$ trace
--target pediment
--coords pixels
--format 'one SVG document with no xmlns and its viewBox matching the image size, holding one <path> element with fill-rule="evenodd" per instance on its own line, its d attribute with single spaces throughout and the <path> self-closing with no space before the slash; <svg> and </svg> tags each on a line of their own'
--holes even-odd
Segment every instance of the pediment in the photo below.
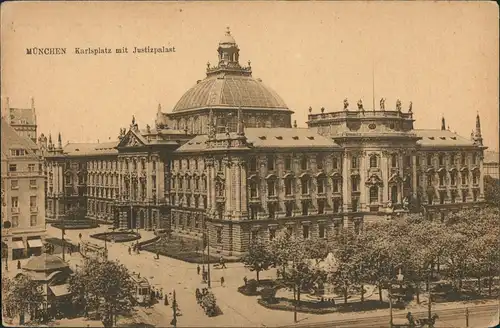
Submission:
<svg viewBox="0 0 500 328">
<path fill-rule="evenodd" d="M 142 141 L 140 139 L 137 135 L 130 130 L 129 131 L 122 139 L 119 144 L 117 148 L 132 148 L 145 146 L 145 143 Z"/>
<path fill-rule="evenodd" d="M 393 174 L 390 178 L 388 182 L 391 183 L 401 183 L 402 181 L 402 179 L 399 174 Z"/>
<path fill-rule="evenodd" d="M 368 184 L 374 185 L 381 184 L 383 183 L 382 179 L 376 174 L 372 174 L 366 181 L 365 183 Z"/>
</svg>

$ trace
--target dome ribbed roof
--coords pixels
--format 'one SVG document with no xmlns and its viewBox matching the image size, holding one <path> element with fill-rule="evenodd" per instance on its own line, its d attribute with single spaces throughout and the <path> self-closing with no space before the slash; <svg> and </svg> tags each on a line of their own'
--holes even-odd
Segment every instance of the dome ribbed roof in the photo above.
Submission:
<svg viewBox="0 0 500 328">
<path fill-rule="evenodd" d="M 174 107 L 173 112 L 179 112 L 191 109 L 210 107 L 235 107 L 265 109 L 276 109 L 287 110 L 288 108 L 284 102 L 278 94 L 258 80 L 254 79 L 250 76 L 228 75 L 223 76 L 222 75 L 212 76 L 201 81 L 185 93 Z"/>
<path fill-rule="evenodd" d="M 44 253 L 42 255 L 30 258 L 26 265 L 22 268 L 30 271 L 36 271 L 38 272 L 43 271 L 47 271 L 56 269 L 60 269 L 68 267 L 68 264 L 59 257 L 52 255 Z"/>
</svg>

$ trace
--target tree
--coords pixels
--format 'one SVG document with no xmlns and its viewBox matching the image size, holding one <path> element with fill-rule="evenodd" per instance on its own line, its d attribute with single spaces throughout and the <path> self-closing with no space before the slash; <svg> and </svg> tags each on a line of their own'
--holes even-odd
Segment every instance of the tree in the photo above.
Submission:
<svg viewBox="0 0 500 328">
<path fill-rule="evenodd" d="M 361 247 L 359 247 L 358 236 L 348 229 L 344 229 L 334 238 L 333 243 L 332 252 L 335 259 L 335 265 L 331 265 L 327 268 L 328 274 L 328 280 L 335 286 L 335 290 L 344 296 L 344 303 L 347 303 L 348 297 L 350 293 L 356 291 L 361 284 L 361 265 L 362 261 L 365 257 L 360 255 Z"/>
<path fill-rule="evenodd" d="M 24 324 L 24 314 L 29 311 L 32 319 L 36 313 L 35 313 L 44 301 L 44 296 L 41 289 L 41 286 L 35 281 L 28 276 L 21 274 L 10 280 L 4 280 L 2 276 L 2 302 L 5 307 L 6 312 L 11 316 L 18 314 L 20 318 L 20 323 Z"/>
<path fill-rule="evenodd" d="M 242 261 L 249 270 L 256 272 L 257 281 L 259 281 L 259 274 L 261 271 L 268 270 L 272 266 L 274 262 L 270 252 L 267 244 L 259 240 L 250 244 L 249 249 L 242 259 Z"/>
<path fill-rule="evenodd" d="M 488 175 L 484 176 L 484 193 L 485 199 L 488 203 L 493 205 L 500 206 L 500 180 L 492 177 Z"/>
<path fill-rule="evenodd" d="M 114 320 L 117 314 L 124 314 L 132 312 L 132 301 L 135 287 L 131 279 L 130 273 L 124 265 L 108 260 L 88 259 L 82 269 L 69 279 L 69 290 L 74 293 L 75 302 L 80 302 L 87 309 L 93 309 L 98 311 L 105 322 L 105 326 L 113 326 Z"/>
<path fill-rule="evenodd" d="M 324 272 L 311 263 L 312 254 L 309 253 L 305 241 L 294 237 L 285 232 L 281 232 L 270 242 L 270 249 L 271 253 L 274 258 L 273 262 L 282 268 L 281 276 L 283 284 L 289 288 L 293 289 L 295 310 L 294 311 L 294 320 L 297 321 L 297 313 L 296 308 L 300 303 L 301 291 L 310 288 L 318 279 L 325 278 Z"/>
</svg>

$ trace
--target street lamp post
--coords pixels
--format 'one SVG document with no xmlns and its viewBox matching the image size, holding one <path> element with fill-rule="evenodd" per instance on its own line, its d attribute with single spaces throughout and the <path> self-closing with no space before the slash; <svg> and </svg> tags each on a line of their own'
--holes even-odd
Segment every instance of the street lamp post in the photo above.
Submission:
<svg viewBox="0 0 500 328">
<path fill-rule="evenodd" d="M 390 312 L 390 328 L 394 327 L 393 326 L 393 313 L 392 294 L 392 279 L 389 283 L 388 293 Z M 404 276 L 403 275 L 401 272 L 401 268 L 399 268 L 399 272 L 397 276 L 396 275 L 398 282 L 404 281 L 403 280 Z"/>
<path fill-rule="evenodd" d="M 430 268 L 427 277 L 428 295 L 428 315 L 429 323 L 432 317 L 432 297 L 431 293 L 430 276 L 432 271 Z"/>
</svg>

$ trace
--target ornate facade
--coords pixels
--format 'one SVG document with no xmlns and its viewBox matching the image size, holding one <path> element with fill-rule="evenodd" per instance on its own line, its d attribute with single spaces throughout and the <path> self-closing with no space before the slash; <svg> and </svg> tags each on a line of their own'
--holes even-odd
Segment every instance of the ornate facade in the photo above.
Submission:
<svg viewBox="0 0 500 328">
<path fill-rule="evenodd" d="M 384 219 L 401 212 L 416 211 L 438 218 L 463 206 L 475 206 L 483 200 L 483 148 L 479 117 L 470 139 L 463 138 L 446 129 L 443 120 L 441 130 L 417 130 L 413 128 L 414 116 L 411 103 L 404 111 L 400 100 L 390 109 L 382 98 L 379 109 L 365 110 L 361 99 L 357 103 L 357 108 L 351 110 L 347 99 L 339 110 L 309 113 L 308 128 L 299 128 L 291 119 L 292 112 L 277 94 L 252 76 L 252 67 L 239 65 L 239 49 L 229 31 L 218 44 L 218 65 L 207 65 L 206 77 L 185 93 L 170 113 L 163 113 L 159 105 L 154 128 L 139 129 L 134 118 L 129 129 L 121 129 L 118 141 L 114 143 L 85 145 L 88 150 L 78 155 L 77 144 L 70 144 L 48 155 L 49 168 L 53 162 L 75 163 L 74 170 L 57 172 L 72 176 L 69 190 L 62 190 L 65 200 L 70 192 L 87 205 L 87 217 L 106 219 L 125 229 L 143 229 L 166 228 L 199 238 L 207 231 L 211 246 L 232 254 L 244 252 L 251 241 L 257 238 L 272 239 L 281 228 L 305 238 L 327 238 L 339 232 L 344 227 L 360 230 L 366 221 Z M 79 180 L 83 174 L 83 196 L 74 181 Z"/>
</svg>

